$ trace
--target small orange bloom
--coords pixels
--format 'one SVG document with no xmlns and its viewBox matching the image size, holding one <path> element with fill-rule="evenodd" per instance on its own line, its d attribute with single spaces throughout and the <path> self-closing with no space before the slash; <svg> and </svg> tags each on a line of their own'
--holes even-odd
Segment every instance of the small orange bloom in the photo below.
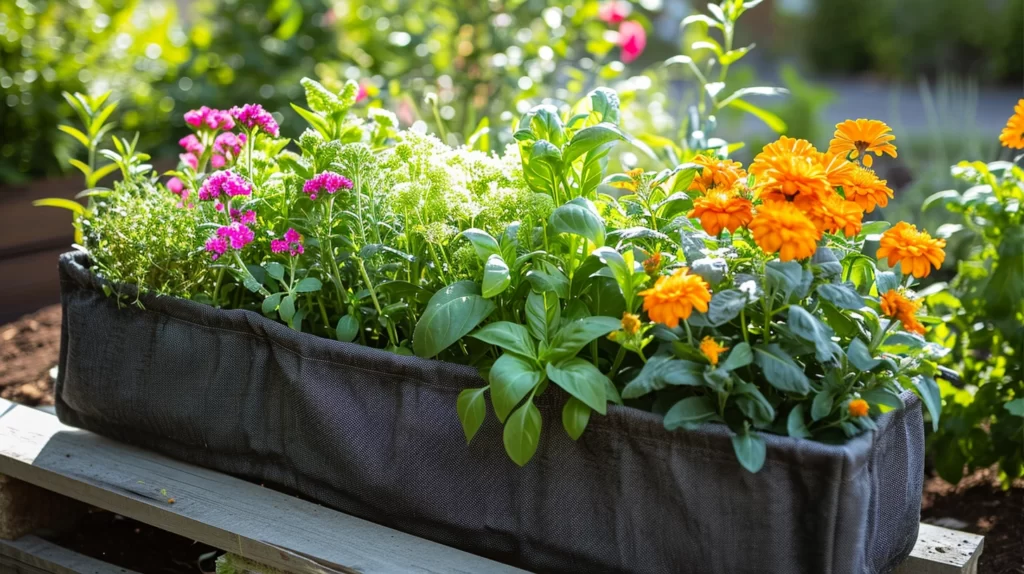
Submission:
<svg viewBox="0 0 1024 574">
<path fill-rule="evenodd" d="M 869 404 L 863 399 L 854 399 L 849 402 L 848 407 L 849 414 L 853 417 L 863 417 L 868 415 L 869 409 Z"/>
<path fill-rule="evenodd" d="M 624 311 L 621 322 L 622 330 L 628 334 L 632 335 L 637 333 L 640 329 L 641 323 L 639 316 Z"/>
<path fill-rule="evenodd" d="M 841 232 L 848 237 L 855 237 L 860 231 L 862 227 L 863 211 L 859 205 L 851 201 L 846 201 L 836 193 L 828 195 L 825 200 L 819 203 L 806 212 L 820 232 L 826 232 L 835 234 Z"/>
<path fill-rule="evenodd" d="M 760 179 L 764 176 L 766 171 L 773 168 L 780 159 L 796 156 L 814 158 L 819 154 L 810 141 L 782 136 L 776 141 L 766 145 L 763 149 L 754 159 L 750 167 L 751 174 Z"/>
<path fill-rule="evenodd" d="M 807 258 L 813 255 L 817 247 L 816 243 L 820 235 L 812 220 L 793 204 L 782 202 L 771 202 L 759 206 L 749 227 L 758 246 L 766 253 L 778 253 L 782 262 Z"/>
<path fill-rule="evenodd" d="M 855 163 L 849 161 L 843 156 L 827 153 L 821 153 L 817 154 L 818 163 L 824 168 L 826 178 L 832 188 L 843 187 L 853 172 L 856 167 Z"/>
<path fill-rule="evenodd" d="M 644 299 L 643 307 L 652 320 L 663 324 L 671 328 L 677 327 L 680 319 L 685 320 L 689 318 L 694 309 L 706 313 L 711 296 L 708 285 L 701 276 L 689 274 L 688 269 L 684 267 L 677 270 L 670 276 L 660 276 L 653 287 L 639 293 Z"/>
<path fill-rule="evenodd" d="M 845 156 L 854 159 L 861 157 L 864 166 L 871 167 L 872 159 L 869 153 L 873 152 L 879 156 L 884 152 L 894 158 L 897 157 L 896 147 L 890 142 L 896 138 L 891 133 L 891 128 L 883 122 L 876 120 L 859 119 L 848 120 L 836 125 L 836 130 L 827 152 Z"/>
<path fill-rule="evenodd" d="M 662 262 L 662 256 L 660 252 L 655 252 L 648 257 L 647 259 L 643 261 L 643 267 L 645 272 L 650 276 L 654 276 L 660 270 Z"/>
<path fill-rule="evenodd" d="M 691 218 L 699 218 L 704 231 L 713 236 L 717 236 L 726 228 L 731 234 L 741 227 L 745 227 L 752 220 L 752 201 L 726 191 L 712 190 L 704 196 L 694 200 L 694 208 L 687 216 Z"/>
<path fill-rule="evenodd" d="M 934 239 L 925 231 L 918 231 L 916 226 L 904 222 L 900 222 L 883 233 L 876 256 L 878 259 L 887 258 L 887 264 L 892 267 L 899 263 L 904 274 L 913 274 L 914 277 L 921 278 L 930 275 L 932 265 L 937 269 L 942 265 L 945 255 L 943 249 L 946 244 L 945 239 Z"/>
<path fill-rule="evenodd" d="M 880 300 L 880 304 L 883 314 L 893 319 L 901 321 L 904 327 L 907 331 L 916 333 L 921 335 L 925 335 L 925 327 L 917 320 L 916 315 L 921 306 L 920 302 L 911 300 L 894 290 L 890 290 L 881 296 Z"/>
<path fill-rule="evenodd" d="M 625 175 L 629 176 L 630 181 L 618 181 L 610 183 L 609 185 L 616 188 L 629 190 L 635 192 L 638 188 L 644 173 L 644 168 L 636 168 L 626 172 Z"/>
<path fill-rule="evenodd" d="M 867 213 L 872 213 L 876 205 L 885 208 L 892 197 L 894 192 L 887 186 L 887 181 L 879 179 L 874 172 L 855 165 L 855 169 L 851 171 L 842 186 L 847 200 L 856 202 Z"/>
<path fill-rule="evenodd" d="M 702 167 L 700 173 L 696 174 L 688 189 L 698 191 L 704 195 L 711 189 L 730 189 L 738 182 L 746 180 L 747 174 L 740 162 L 703 155 L 694 156 L 692 161 Z"/>
<path fill-rule="evenodd" d="M 719 355 L 730 348 L 722 346 L 711 336 L 707 336 L 700 342 L 700 350 L 708 359 L 712 365 L 717 366 L 719 362 Z"/>
<path fill-rule="evenodd" d="M 1020 149 L 1024 149 L 1024 99 L 1020 99 L 1014 109 L 1014 115 L 1009 118 L 999 137 L 1001 144 L 1007 148 Z"/>
</svg>

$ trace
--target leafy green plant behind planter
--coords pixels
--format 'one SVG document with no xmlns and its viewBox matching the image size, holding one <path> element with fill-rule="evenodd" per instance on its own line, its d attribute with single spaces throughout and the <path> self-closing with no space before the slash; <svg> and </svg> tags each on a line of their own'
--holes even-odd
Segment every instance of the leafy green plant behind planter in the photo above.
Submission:
<svg viewBox="0 0 1024 574">
<path fill-rule="evenodd" d="M 113 282 L 224 308 L 248 309 L 305 332 L 400 353 L 476 366 L 487 386 L 463 391 L 452 407 L 471 441 L 491 408 L 504 427 L 504 451 L 521 466 L 536 454 L 544 421 L 535 401 L 544 392 L 563 405 L 560 423 L 571 438 L 579 440 L 593 417 L 607 414 L 610 402 L 660 413 L 669 431 L 713 421 L 728 426 L 740 465 L 755 473 L 766 456 L 765 432 L 837 443 L 875 428 L 874 416 L 901 406 L 900 391 L 916 387 L 937 425 L 941 406 L 935 376 L 942 347 L 926 342 L 912 287 L 942 262 L 944 243 L 906 224 L 863 223 L 864 211 L 884 207 L 892 193 L 870 169 L 871 155 L 896 154 L 888 126 L 878 121 L 845 121 L 824 153 L 805 140 L 783 138 L 765 147 L 748 169 L 725 157 L 729 147 L 704 134 L 689 145 L 696 156 L 654 172 L 607 173 L 608 155 L 616 145 L 642 146 L 619 126 L 623 111 L 616 91 L 599 87 L 563 110 L 543 103 L 521 114 L 510 145 L 499 155 L 446 144 L 421 129 L 400 130 L 394 114 L 376 108 L 356 116 L 357 83 L 351 80 L 336 90 L 303 78 L 306 105 L 292 107 L 310 126 L 294 141 L 283 138 L 276 118 L 259 105 L 189 111 L 184 119 L 195 133 L 179 142 L 186 150 L 177 169 L 162 176 L 151 171 L 132 143 L 119 138 L 103 155 L 119 166 L 124 179 L 91 198 L 78 220 L 94 271 Z M 714 126 L 707 116 L 725 104 L 710 93 L 712 106 L 695 109 L 694 125 Z M 744 4 L 728 0 L 714 9 L 720 23 L 741 13 Z M 878 258 L 888 260 L 891 270 L 863 252 L 866 239 L 881 234 Z"/>
<path fill-rule="evenodd" d="M 952 224 L 970 248 L 969 256 L 958 262 L 957 274 L 946 291 L 941 284 L 926 298 L 928 306 L 944 320 L 932 330 L 931 338 L 951 349 L 943 363 L 962 373 L 965 388 L 958 388 L 943 381 L 944 423 L 930 439 L 929 445 L 939 473 L 956 484 L 964 473 L 998 464 L 1004 484 L 1024 475 L 1024 220 L 1020 207 L 1024 197 L 1024 171 L 1015 162 L 965 162 L 952 167 L 953 176 L 971 186 L 962 193 L 952 190 L 938 192 L 927 199 L 922 209 L 943 207 L 961 217 L 961 223 Z"/>
</svg>

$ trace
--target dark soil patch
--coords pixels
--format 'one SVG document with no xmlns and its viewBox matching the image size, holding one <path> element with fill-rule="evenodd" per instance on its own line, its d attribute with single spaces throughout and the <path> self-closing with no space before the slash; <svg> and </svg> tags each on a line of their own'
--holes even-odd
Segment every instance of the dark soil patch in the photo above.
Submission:
<svg viewBox="0 0 1024 574">
<path fill-rule="evenodd" d="M 1024 574 L 1024 480 L 1017 480 L 1010 489 L 1002 490 L 995 471 L 985 469 L 966 477 L 956 486 L 935 477 L 928 479 L 925 484 L 922 506 L 922 521 L 984 535 L 985 539 L 978 571 L 987 574 Z"/>
<path fill-rule="evenodd" d="M 53 404 L 53 385 L 49 372 L 58 362 L 62 311 L 60 305 L 52 305 L 11 323 L 0 327 L 0 398 L 32 406 Z"/>
<path fill-rule="evenodd" d="M 979 571 L 988 574 L 1024 574 L 1024 481 L 1019 481 L 1007 490 L 1000 489 L 994 473 L 986 470 L 973 474 L 954 486 L 936 477 L 926 480 L 922 505 L 922 521 L 984 535 L 985 539 Z M 88 555 L 147 574 L 192 573 L 200 572 L 197 559 L 211 548 L 106 512 L 97 512 L 89 524 L 67 535 L 60 543 Z M 53 387 L 49 372 L 58 362 L 61 310 L 56 304 L 0 328 L 0 397 L 32 406 L 53 404 Z"/>
</svg>

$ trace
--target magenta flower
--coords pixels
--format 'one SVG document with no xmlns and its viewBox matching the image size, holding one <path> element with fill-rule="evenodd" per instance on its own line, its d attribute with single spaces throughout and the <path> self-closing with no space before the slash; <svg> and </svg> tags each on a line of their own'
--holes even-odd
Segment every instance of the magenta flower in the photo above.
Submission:
<svg viewBox="0 0 1024 574">
<path fill-rule="evenodd" d="M 239 210 L 231 207 L 229 214 L 232 220 L 240 223 L 244 225 L 251 225 L 255 223 L 256 219 L 256 212 L 252 210 L 248 210 L 243 213 Z"/>
<path fill-rule="evenodd" d="M 643 53 L 647 43 L 646 31 L 642 24 L 634 21 L 624 21 L 620 24 L 619 31 L 619 39 L 618 44 L 621 49 L 621 58 L 624 63 L 629 63 L 635 60 Z"/>
<path fill-rule="evenodd" d="M 306 181 L 303 187 L 303 191 L 310 195 L 310 200 L 315 200 L 321 191 L 325 191 L 330 194 L 336 193 L 339 189 L 351 189 L 354 185 L 348 178 L 333 172 L 323 172 Z"/>
<path fill-rule="evenodd" d="M 172 177 L 167 181 L 166 186 L 167 189 L 176 195 L 181 195 L 184 188 L 183 182 L 177 177 Z"/>
<path fill-rule="evenodd" d="M 218 237 L 212 237 L 206 241 L 205 250 L 211 254 L 211 259 L 215 261 L 227 251 L 228 245 L 225 239 Z"/>
<path fill-rule="evenodd" d="M 292 257 L 304 253 L 304 248 L 301 235 L 291 227 L 284 235 L 282 239 L 276 239 L 271 241 L 271 249 L 273 253 L 278 253 L 289 252 Z"/>
<path fill-rule="evenodd" d="M 358 103 L 368 98 L 369 94 L 365 84 L 361 83 L 360 82 L 355 101 Z"/>
<path fill-rule="evenodd" d="M 238 250 L 241 249 L 253 241 L 255 237 L 254 232 L 244 224 L 238 222 L 234 222 L 227 226 L 223 226 L 217 229 L 217 237 L 226 240 L 231 248 Z"/>
<path fill-rule="evenodd" d="M 246 140 L 246 134 L 240 134 L 237 135 L 231 132 L 226 132 L 218 135 L 213 143 L 214 152 L 226 156 L 228 155 L 236 157 L 240 154 L 242 146 Z"/>
<path fill-rule="evenodd" d="M 232 116 L 243 126 L 250 132 L 259 129 L 274 137 L 279 136 L 279 126 L 270 113 L 263 109 L 261 105 L 257 104 L 246 104 L 241 107 L 235 107 L 231 109 Z"/>
<path fill-rule="evenodd" d="M 189 153 L 179 154 L 180 161 L 194 170 L 198 169 L 198 158 L 195 154 Z"/>
<path fill-rule="evenodd" d="M 224 156 L 219 154 L 213 154 L 210 161 L 211 166 L 215 169 L 220 169 L 226 165 L 226 160 Z"/>
<path fill-rule="evenodd" d="M 601 20 L 610 24 L 616 24 L 622 22 L 630 12 L 630 6 L 628 2 L 617 0 L 610 0 L 600 5 L 598 15 Z"/>
<path fill-rule="evenodd" d="M 206 149 L 196 136 L 195 134 L 190 134 L 179 141 L 179 144 L 184 148 L 186 152 L 200 157 Z"/>
<path fill-rule="evenodd" d="M 192 126 L 198 128 L 207 128 L 214 131 L 221 130 L 228 130 L 233 129 L 235 124 L 231 115 L 228 111 L 213 109 L 203 105 L 200 109 L 188 111 L 184 115 L 185 122 Z"/>
<path fill-rule="evenodd" d="M 224 195 L 229 197 L 244 196 L 250 196 L 252 192 L 252 188 L 248 182 L 240 176 L 227 170 L 213 172 L 203 183 L 199 191 L 199 200 L 212 200 Z"/>
</svg>

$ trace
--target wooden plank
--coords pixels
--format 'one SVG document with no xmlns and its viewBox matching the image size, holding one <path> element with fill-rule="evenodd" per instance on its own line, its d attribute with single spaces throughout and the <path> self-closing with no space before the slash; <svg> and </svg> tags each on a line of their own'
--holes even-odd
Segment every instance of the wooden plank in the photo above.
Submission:
<svg viewBox="0 0 1024 574">
<path fill-rule="evenodd" d="M 119 567 L 69 550 L 34 536 L 26 536 L 14 541 L 0 541 L 0 571 L 11 574 L 139 574 L 134 571 Z"/>
<path fill-rule="evenodd" d="M 71 526 L 87 512 L 87 507 L 79 502 L 25 482 L 0 474 L 0 540 L 14 540 L 43 528 L 58 530 Z"/>
<path fill-rule="evenodd" d="M 301 573 L 357 572 L 361 573 L 428 572 L 438 573 L 523 572 L 518 569 L 362 520 L 268 489 L 209 470 L 189 465 L 81 430 L 62 425 L 54 416 L 0 399 L 0 472 L 98 507 L 219 548 L 266 565 Z"/>
<path fill-rule="evenodd" d="M 894 574 L 977 574 L 979 559 L 983 549 L 984 536 L 962 532 L 922 523 L 916 544 L 909 558 L 895 570 Z"/>
</svg>

